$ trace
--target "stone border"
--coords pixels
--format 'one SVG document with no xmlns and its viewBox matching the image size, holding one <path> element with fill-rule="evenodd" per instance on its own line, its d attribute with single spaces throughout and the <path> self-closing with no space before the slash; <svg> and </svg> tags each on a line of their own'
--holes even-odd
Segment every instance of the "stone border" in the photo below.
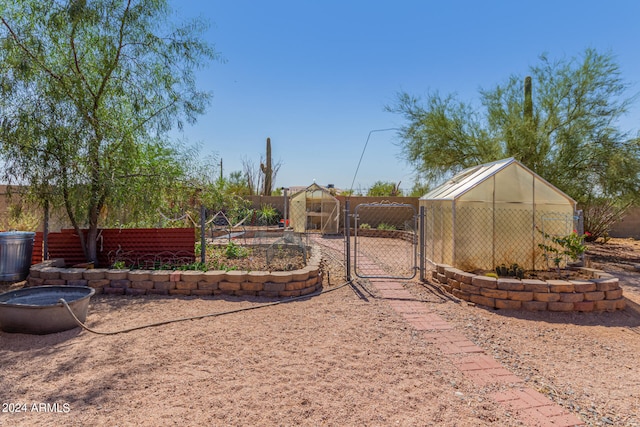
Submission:
<svg viewBox="0 0 640 427">
<path fill-rule="evenodd" d="M 432 274 L 433 280 L 437 281 L 450 293 L 458 298 L 491 308 L 536 311 L 575 312 L 612 311 L 625 309 L 625 304 L 618 278 L 599 270 L 581 267 L 576 269 L 586 274 L 590 278 L 583 280 L 548 280 L 504 278 L 496 278 L 469 273 L 444 264 L 438 264 Z"/>
<path fill-rule="evenodd" d="M 411 231 L 399 230 L 383 230 L 372 228 L 357 228 L 357 237 L 366 237 L 387 238 L 391 238 L 398 239 L 410 242 L 414 241 L 416 233 Z M 355 236 L 356 229 L 351 228 L 351 236 Z"/>
<path fill-rule="evenodd" d="M 59 285 L 90 286 L 96 290 L 96 294 L 137 295 L 218 295 L 255 296 L 276 298 L 308 295 L 322 288 L 323 273 L 320 267 L 320 251 L 313 250 L 312 255 L 306 267 L 288 272 L 240 271 L 229 271 L 217 270 L 204 272 L 198 271 L 147 270 L 64 268 L 64 260 L 60 259 L 51 260 L 31 266 L 26 286 Z"/>
</svg>

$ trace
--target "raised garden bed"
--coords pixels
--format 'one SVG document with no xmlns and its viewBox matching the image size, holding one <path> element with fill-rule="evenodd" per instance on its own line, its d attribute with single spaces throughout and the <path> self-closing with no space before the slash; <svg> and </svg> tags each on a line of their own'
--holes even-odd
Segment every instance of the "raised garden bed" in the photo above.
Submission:
<svg viewBox="0 0 640 427">
<path fill-rule="evenodd" d="M 550 280 L 506 278 L 496 278 L 470 273 L 442 264 L 438 264 L 432 274 L 432 278 L 439 283 L 449 292 L 458 298 L 491 308 L 537 311 L 582 312 L 623 310 L 626 304 L 619 283 L 619 279 L 600 270 L 580 267 L 575 269 L 584 275 L 584 279 Z"/>
<path fill-rule="evenodd" d="M 183 270 L 169 270 L 64 268 L 64 259 L 52 260 L 31 266 L 30 273 L 27 279 L 27 286 L 58 285 L 88 286 L 94 288 L 97 293 L 128 295 L 158 294 L 163 295 L 217 295 L 221 294 L 243 296 L 280 297 L 291 297 L 311 294 L 322 287 L 323 275 L 320 265 L 320 251 L 313 251 L 305 267 L 289 271 L 279 271 L 215 270 L 205 271 Z"/>
<path fill-rule="evenodd" d="M 307 263 L 307 255 L 311 249 L 306 247 L 303 248 L 297 245 L 281 244 L 273 245 L 265 244 L 239 245 L 232 241 L 225 244 L 207 245 L 207 267 L 211 269 L 258 271 L 291 271 L 304 268 Z"/>
</svg>

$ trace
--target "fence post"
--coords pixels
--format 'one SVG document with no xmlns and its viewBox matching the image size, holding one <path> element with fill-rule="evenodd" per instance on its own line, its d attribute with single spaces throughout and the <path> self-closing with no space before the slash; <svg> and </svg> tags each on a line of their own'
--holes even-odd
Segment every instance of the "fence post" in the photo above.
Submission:
<svg viewBox="0 0 640 427">
<path fill-rule="evenodd" d="M 287 229 L 288 206 L 288 190 L 290 189 L 283 187 L 284 205 L 283 210 L 284 222 L 283 227 L 283 231 Z"/>
<path fill-rule="evenodd" d="M 49 226 L 50 208 L 49 199 L 45 197 L 43 211 L 44 211 L 43 230 L 43 250 L 41 259 L 39 262 L 49 259 L 48 239 L 49 231 Z"/>
<path fill-rule="evenodd" d="M 346 280 L 351 282 L 351 268 L 350 263 L 351 259 L 350 240 L 350 203 L 349 199 L 346 199 L 345 204 L 345 215 L 344 219 L 345 235 L 345 252 Z"/>
<path fill-rule="evenodd" d="M 205 216 L 206 214 L 206 210 L 204 204 L 201 204 L 200 213 L 201 240 L 201 263 L 205 265 L 206 259 L 206 241 L 205 236 L 206 220 Z"/>
<path fill-rule="evenodd" d="M 583 210 L 577 210 L 574 214 L 574 226 L 579 236 L 584 236 L 584 217 Z M 585 264 L 585 256 L 584 252 L 580 255 L 579 259 L 583 266 L 587 266 Z M 584 244 L 584 237 L 581 243 Z"/>
<path fill-rule="evenodd" d="M 419 225 L 418 223 L 419 231 L 419 258 L 420 281 L 425 282 L 425 261 L 424 263 L 425 255 L 425 207 L 420 205 L 419 210 Z"/>
</svg>

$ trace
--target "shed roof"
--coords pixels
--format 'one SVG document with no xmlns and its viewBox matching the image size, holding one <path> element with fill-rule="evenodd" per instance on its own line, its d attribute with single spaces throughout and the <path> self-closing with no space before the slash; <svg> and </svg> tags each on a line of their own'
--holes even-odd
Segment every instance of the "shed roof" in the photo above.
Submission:
<svg viewBox="0 0 640 427">
<path fill-rule="evenodd" d="M 291 193 L 291 199 L 305 195 L 310 192 L 312 193 L 325 195 L 329 198 L 335 199 L 328 188 L 320 185 L 314 182 L 307 187 L 297 187 L 293 190 L 298 190 Z"/>
<path fill-rule="evenodd" d="M 499 173 L 506 168 L 512 165 L 522 169 L 532 175 L 535 180 L 540 182 L 561 197 L 566 199 L 568 203 L 575 205 L 576 202 L 570 197 L 534 172 L 529 169 L 517 160 L 512 157 L 468 168 L 462 171 L 449 180 L 434 189 L 419 199 L 424 200 L 455 200 L 470 191 L 483 182 Z"/>
</svg>

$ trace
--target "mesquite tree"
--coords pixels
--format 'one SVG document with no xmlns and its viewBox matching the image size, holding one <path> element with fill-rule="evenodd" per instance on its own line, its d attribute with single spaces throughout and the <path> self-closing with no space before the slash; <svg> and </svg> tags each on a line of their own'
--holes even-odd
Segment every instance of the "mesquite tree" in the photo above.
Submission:
<svg viewBox="0 0 640 427">
<path fill-rule="evenodd" d="M 198 20 L 176 28 L 169 19 L 171 13 L 166 0 L 16 0 L 0 4 L 0 104 L 1 124 L 0 145 L 7 172 L 17 182 L 28 184 L 62 204 L 81 241 L 88 261 L 96 261 L 98 229 L 101 219 L 113 207 L 143 207 L 181 172 L 175 148 L 167 142 L 167 132 L 174 126 L 182 127 L 185 122 L 193 122 L 204 110 L 210 96 L 195 87 L 194 70 L 205 61 L 217 57 L 213 49 L 198 37 L 206 27 Z M 79 231 L 83 227 L 89 228 L 86 237 Z"/>
<path fill-rule="evenodd" d="M 531 80 L 513 75 L 505 83 L 479 93 L 483 110 L 457 100 L 455 96 L 441 96 L 437 93 L 429 94 L 424 101 L 406 93 L 400 93 L 396 104 L 386 108 L 405 117 L 406 123 L 400 132 L 402 153 L 416 168 L 419 173 L 430 181 L 438 180 L 465 168 L 507 157 L 514 157 L 579 202 L 587 212 L 589 206 L 613 199 L 623 206 L 640 197 L 640 138 L 618 128 L 618 120 L 626 113 L 633 97 L 626 94 L 629 88 L 611 54 L 602 54 L 588 48 L 581 57 L 554 61 L 543 55 L 539 64 L 530 68 Z"/>
</svg>

